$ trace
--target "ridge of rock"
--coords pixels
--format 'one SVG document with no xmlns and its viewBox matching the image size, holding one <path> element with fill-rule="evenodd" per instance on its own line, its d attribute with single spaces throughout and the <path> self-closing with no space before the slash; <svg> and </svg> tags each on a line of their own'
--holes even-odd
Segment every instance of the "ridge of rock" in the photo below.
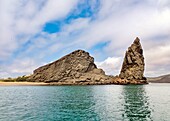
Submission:
<svg viewBox="0 0 170 121">
<path fill-rule="evenodd" d="M 77 50 L 53 62 L 46 65 L 42 66 L 35 70 L 34 71 L 32 75 L 27 79 L 27 81 L 38 82 L 45 82 L 50 84 L 51 85 L 86 85 L 115 84 L 123 84 L 121 85 L 130 84 L 147 84 L 146 78 L 143 76 L 145 63 L 144 62 L 143 51 L 140 42 L 139 38 L 136 38 L 132 45 L 130 46 L 126 52 L 125 56 L 120 75 L 118 76 L 111 76 L 105 75 L 105 73 L 102 69 L 98 69 L 94 62 L 94 58 L 87 52 L 83 50 Z"/>
<path fill-rule="evenodd" d="M 143 51 L 140 41 L 141 40 L 137 37 L 134 41 L 133 43 L 128 49 L 125 54 L 125 55 L 121 71 L 119 77 L 123 79 L 132 80 L 146 80 L 146 78 L 144 76 L 144 69 L 145 65 L 144 60 Z"/>
<path fill-rule="evenodd" d="M 34 72 L 32 76 L 29 78 L 33 81 L 40 82 L 54 82 L 73 81 L 90 81 L 99 80 L 99 82 L 101 78 L 105 76 L 105 74 L 103 70 L 101 69 L 97 69 L 97 67 L 94 63 L 94 58 L 89 55 L 89 53 L 83 50 L 77 50 L 59 59 L 58 60 L 44 66 L 37 68 L 39 69 L 34 70 Z M 97 78 L 99 79 L 96 79 Z"/>
</svg>

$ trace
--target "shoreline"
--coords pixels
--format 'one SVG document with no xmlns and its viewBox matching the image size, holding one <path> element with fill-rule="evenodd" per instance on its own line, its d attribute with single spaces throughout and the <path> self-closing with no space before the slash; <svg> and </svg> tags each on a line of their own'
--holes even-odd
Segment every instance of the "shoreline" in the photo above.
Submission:
<svg viewBox="0 0 170 121">
<path fill-rule="evenodd" d="M 42 82 L 29 82 L 23 81 L 25 82 L 0 82 L 0 86 L 78 86 L 93 85 L 145 85 L 146 83 L 123 83 L 117 82 L 119 83 L 111 82 L 85 82 L 73 83 L 65 82 L 67 83 L 55 82 L 48 83 Z"/>
<path fill-rule="evenodd" d="M 49 84 L 48 83 L 38 82 L 0 82 L 0 86 L 48 86 Z"/>
</svg>

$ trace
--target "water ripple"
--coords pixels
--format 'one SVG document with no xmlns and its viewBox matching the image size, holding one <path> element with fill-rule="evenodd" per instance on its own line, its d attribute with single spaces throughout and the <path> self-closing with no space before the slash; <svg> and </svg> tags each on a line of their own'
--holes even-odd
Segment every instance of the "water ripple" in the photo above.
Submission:
<svg viewBox="0 0 170 121">
<path fill-rule="evenodd" d="M 136 86 L 105 85 L 100 86 L 41 86 L 28 86 L 0 87 L 0 121 L 168 121 L 170 118 L 170 101 L 169 103 L 170 98 L 169 87 L 164 86 L 164 90 L 159 91 L 162 87 L 151 85 L 144 86 L 140 85 Z"/>
</svg>

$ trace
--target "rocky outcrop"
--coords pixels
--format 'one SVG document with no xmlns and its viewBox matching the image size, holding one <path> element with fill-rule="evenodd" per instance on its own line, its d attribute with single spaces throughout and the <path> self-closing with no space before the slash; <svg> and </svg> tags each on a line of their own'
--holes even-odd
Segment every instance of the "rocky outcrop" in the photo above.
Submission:
<svg viewBox="0 0 170 121">
<path fill-rule="evenodd" d="M 104 81 L 109 79 L 105 74 L 105 73 L 102 69 L 98 69 L 96 65 L 94 63 L 94 58 L 89 55 L 89 53 L 82 50 L 77 50 L 67 55 L 56 61 L 41 67 L 35 70 L 33 74 L 30 78 L 31 81 L 42 82 L 63 82 L 74 83 L 87 82 L 91 82 L 96 81 L 94 82 Z"/>
<path fill-rule="evenodd" d="M 126 51 L 125 57 L 120 75 L 115 77 L 111 76 L 105 75 L 105 73 L 102 69 L 98 69 L 94 62 L 94 58 L 89 55 L 89 53 L 82 50 L 77 50 L 63 57 L 56 61 L 41 67 L 35 70 L 34 71 L 33 75 L 30 76 L 27 81 L 44 82 L 49 83 L 49 85 L 87 85 L 114 84 L 145 84 L 147 83 L 143 75 L 144 71 L 144 62 L 143 51 L 140 42 L 138 38 L 137 37 L 133 44 L 129 47 L 127 53 Z"/>
<path fill-rule="evenodd" d="M 142 46 L 141 46 L 139 38 L 137 37 L 134 41 L 132 45 L 130 46 L 126 52 L 124 59 L 124 60 L 121 71 L 119 76 L 121 79 L 134 80 L 146 80 L 146 79 L 143 74 L 144 74 L 144 65 L 145 67 L 143 52 Z"/>
</svg>

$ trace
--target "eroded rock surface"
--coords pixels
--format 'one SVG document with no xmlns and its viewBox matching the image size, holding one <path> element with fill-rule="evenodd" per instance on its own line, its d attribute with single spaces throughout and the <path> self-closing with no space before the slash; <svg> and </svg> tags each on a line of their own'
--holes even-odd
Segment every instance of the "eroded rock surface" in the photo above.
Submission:
<svg viewBox="0 0 170 121">
<path fill-rule="evenodd" d="M 108 77 L 106 76 L 104 71 L 102 69 L 98 69 L 96 65 L 94 63 L 94 58 L 89 55 L 89 53 L 82 50 L 77 50 L 69 54 L 54 62 L 41 67 L 35 70 L 34 71 L 33 75 L 29 78 L 33 81 L 42 82 L 65 82 L 74 83 L 81 82 L 98 81 L 107 80 Z"/>
<path fill-rule="evenodd" d="M 110 76 L 106 75 L 104 71 L 102 69 L 98 69 L 94 62 L 94 58 L 89 55 L 89 53 L 82 50 L 77 50 L 63 57 L 56 61 L 41 67 L 35 70 L 34 71 L 33 75 L 30 76 L 27 81 L 44 82 L 50 83 L 48 84 L 51 85 L 86 85 L 117 84 L 124 84 L 122 85 L 131 84 L 148 84 L 143 75 L 144 71 L 144 66 L 145 66 L 144 62 L 143 51 L 141 46 L 140 41 L 137 37 L 133 44 L 129 47 L 127 52 L 126 52 L 121 72 L 119 76 Z"/>
<path fill-rule="evenodd" d="M 145 65 L 144 60 L 143 51 L 139 38 L 137 37 L 134 41 L 132 45 L 130 46 L 126 52 L 124 59 L 124 60 L 121 71 L 119 77 L 123 79 L 132 80 L 146 80 L 146 79 L 143 74 L 144 74 L 144 67 Z"/>
</svg>

